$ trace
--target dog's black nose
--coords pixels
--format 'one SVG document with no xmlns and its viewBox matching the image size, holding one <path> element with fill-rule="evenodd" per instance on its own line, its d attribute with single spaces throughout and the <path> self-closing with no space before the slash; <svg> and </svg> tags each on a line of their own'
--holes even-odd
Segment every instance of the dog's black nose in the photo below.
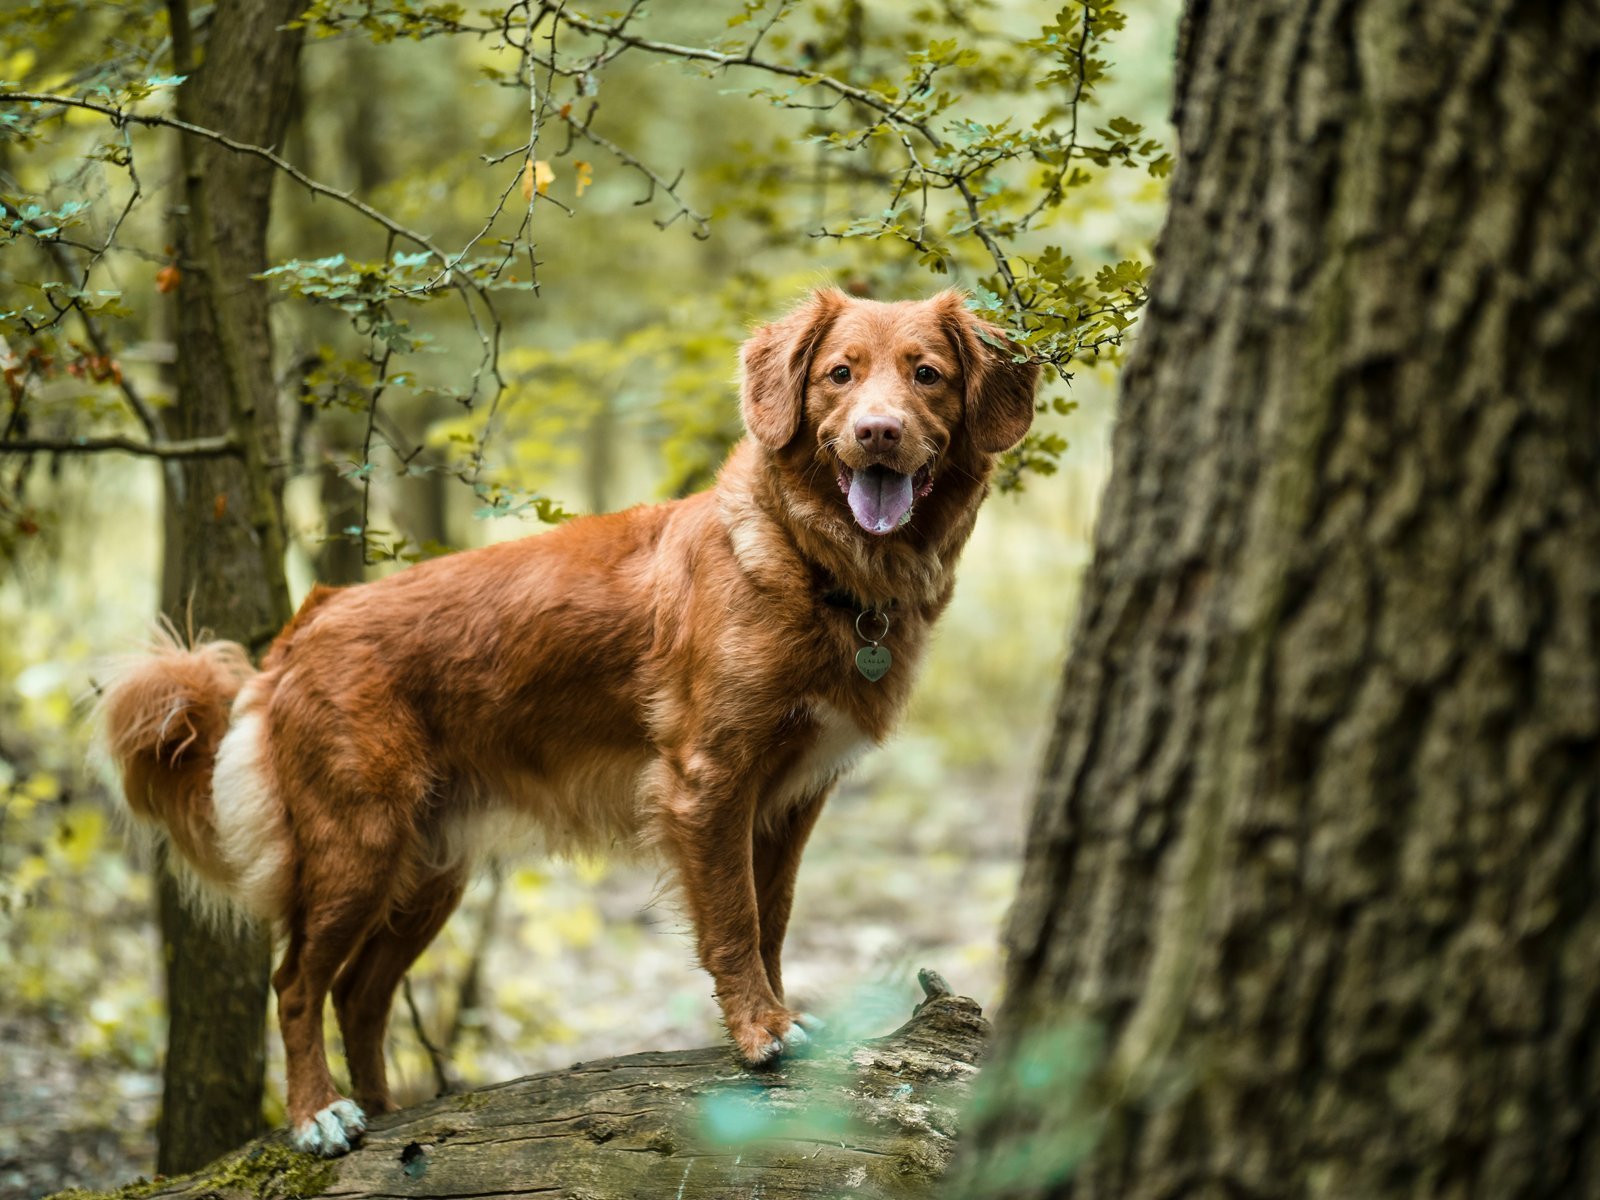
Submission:
<svg viewBox="0 0 1600 1200">
<path fill-rule="evenodd" d="M 894 449 L 901 439 L 903 432 L 902 422 L 896 417 L 884 415 L 876 415 L 863 418 L 856 423 L 855 434 L 859 444 L 868 452 L 883 453 Z"/>
</svg>

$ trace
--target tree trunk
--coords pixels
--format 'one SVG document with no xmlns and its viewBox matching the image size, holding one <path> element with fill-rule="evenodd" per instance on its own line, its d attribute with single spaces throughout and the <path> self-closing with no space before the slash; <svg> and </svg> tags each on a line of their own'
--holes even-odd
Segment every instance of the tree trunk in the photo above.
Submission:
<svg viewBox="0 0 1600 1200">
<path fill-rule="evenodd" d="M 588 1200 L 720 1200 L 725 1197 L 894 1197 L 926 1194 L 948 1160 L 955 1123 L 986 1042 L 989 1027 L 975 1003 L 952 995 L 937 975 L 922 973 L 928 997 L 905 1026 L 887 1037 L 855 1045 L 821 1046 L 773 1071 L 744 1070 L 728 1048 L 635 1054 L 448 1097 L 377 1120 L 362 1144 L 341 1160 L 322 1160 L 290 1150 L 279 1133 L 186 1178 L 139 1189 L 139 1196 L 204 1200 L 374 1196 L 450 1200 L 466 1197 L 539 1195 Z"/>
<path fill-rule="evenodd" d="M 1600 645 L 1600 10 L 1587 1 L 1191 0 L 1181 41 L 1177 108 L 1181 153 L 1146 317 L 1124 384 L 1109 481 L 1009 936 L 1011 959 L 993 1078 L 952 1191 L 967 1196 L 1185 1197 L 1600 1196 Z"/>
<path fill-rule="evenodd" d="M 266 295 L 252 275 L 264 269 L 273 168 L 268 163 L 189 138 L 181 144 L 185 205 L 175 220 L 182 276 L 176 298 L 177 404 L 169 413 L 169 432 L 174 438 L 233 432 L 247 448 L 242 457 L 171 464 L 167 474 L 162 609 L 180 629 L 211 632 L 259 648 L 288 617 L 279 495 L 279 439 Z M 161 924 L 166 947 L 169 1029 L 157 1169 L 167 1173 L 194 1168 L 260 1131 L 269 944 L 265 936 L 224 935 L 201 924 L 181 905 L 168 878 L 161 886 Z M 280 30 L 303 6 L 300 0 L 225 0 L 215 9 L 202 66 L 189 67 L 184 5 L 172 4 L 175 61 L 189 80 L 179 89 L 180 116 L 245 142 L 271 146 L 281 136 L 296 67 L 300 35 Z"/>
</svg>

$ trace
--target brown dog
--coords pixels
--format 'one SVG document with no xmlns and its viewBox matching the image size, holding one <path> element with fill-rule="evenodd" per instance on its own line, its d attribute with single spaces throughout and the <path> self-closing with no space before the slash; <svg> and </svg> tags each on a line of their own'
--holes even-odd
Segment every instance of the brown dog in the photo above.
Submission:
<svg viewBox="0 0 1600 1200">
<path fill-rule="evenodd" d="M 785 1006 L 779 960 L 800 854 L 829 790 L 863 749 L 884 739 L 902 709 L 932 625 L 952 595 L 954 562 L 971 532 L 995 454 L 1018 442 L 1032 422 L 1037 369 L 1007 353 L 999 330 L 972 317 L 954 291 L 917 303 L 876 304 L 826 289 L 745 343 L 742 410 L 750 435 L 734 449 L 714 489 L 679 501 L 577 520 L 541 535 L 441 558 L 359 587 L 314 590 L 254 673 L 241 647 L 217 641 L 142 657 L 106 689 L 106 730 L 133 815 L 160 827 L 198 884 L 279 927 L 287 944 L 274 980 L 287 1059 L 289 1114 L 297 1146 L 329 1156 L 346 1151 L 371 1114 L 391 1110 L 381 1049 L 389 1009 L 402 976 L 454 910 L 488 819 L 511 812 L 532 818 L 553 847 L 657 848 L 673 867 L 732 1040 L 753 1065 L 805 1039 L 806 1016 Z M 323 1054 L 323 1007 L 331 989 L 357 1104 L 339 1097 Z"/>
</svg>

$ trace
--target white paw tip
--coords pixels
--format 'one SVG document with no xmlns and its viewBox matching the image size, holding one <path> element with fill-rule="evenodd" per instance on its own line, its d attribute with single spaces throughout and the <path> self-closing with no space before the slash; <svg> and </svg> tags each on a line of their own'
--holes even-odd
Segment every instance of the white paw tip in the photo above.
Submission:
<svg viewBox="0 0 1600 1200">
<path fill-rule="evenodd" d="M 795 1022 L 783 1036 L 782 1042 L 784 1046 L 791 1049 L 805 1046 L 810 1040 L 806 1032 L 799 1024 Z"/>
<path fill-rule="evenodd" d="M 351 1140 L 363 1132 L 366 1126 L 365 1114 L 353 1101 L 341 1100 L 318 1111 L 311 1120 L 295 1128 L 292 1140 L 296 1149 L 323 1157 L 334 1157 L 347 1153 L 351 1147 Z"/>
<path fill-rule="evenodd" d="M 801 1012 L 796 1015 L 794 1019 L 796 1023 L 811 1033 L 816 1033 L 826 1029 L 827 1023 L 821 1018 L 808 1012 Z"/>
<path fill-rule="evenodd" d="M 753 1066 L 761 1066 L 771 1062 L 780 1055 L 784 1047 L 784 1043 L 778 1039 L 773 1039 L 756 1048 L 747 1058 L 747 1062 Z"/>
</svg>

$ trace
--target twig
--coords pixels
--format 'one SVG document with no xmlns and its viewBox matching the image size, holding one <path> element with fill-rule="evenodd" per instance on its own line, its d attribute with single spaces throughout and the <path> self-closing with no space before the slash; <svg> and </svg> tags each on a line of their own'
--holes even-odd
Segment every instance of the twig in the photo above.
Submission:
<svg viewBox="0 0 1600 1200">
<path fill-rule="evenodd" d="M 152 443 L 165 441 L 165 434 L 156 415 L 130 380 L 120 376 L 115 381 Z M 95 318 L 76 301 L 68 306 L 74 308 L 96 353 L 105 358 L 112 357 L 110 343 Z M 60 240 L 51 238 L 36 238 L 60 269 L 71 279 L 78 274 Z M 36 232 L 41 226 L 22 217 L 20 212 L 4 199 L 0 199 L 0 208 L 16 219 L 26 221 Z M 75 279 L 74 287 L 81 291 L 88 280 L 87 269 L 81 279 Z M 98 253 L 103 255 L 115 233 L 115 227 Z M 116 225 L 122 224 L 120 216 Z"/>
<path fill-rule="evenodd" d="M 415 1034 L 427 1053 L 434 1073 L 439 1095 L 451 1094 L 456 1088 L 450 1073 L 448 1059 L 427 1034 L 414 996 L 409 975 L 402 979 L 402 992 L 407 1005 Z"/>
<path fill-rule="evenodd" d="M 364 565 L 373 565 L 368 537 L 370 524 L 370 506 L 372 474 L 371 452 L 375 429 L 379 418 L 379 403 L 386 386 L 388 366 L 394 349 L 387 345 L 381 359 L 376 361 L 376 379 L 369 399 L 362 451 L 362 491 L 361 518 L 362 560 Z"/>
<path fill-rule="evenodd" d="M 500 194 L 497 201 L 488 218 L 455 256 L 455 262 L 463 261 L 480 240 L 487 236 L 502 213 L 511 194 L 523 177 L 525 168 L 519 167 Z M 431 280 L 420 289 L 403 289 L 404 294 L 410 294 L 414 291 L 425 293 L 436 289 L 450 271 L 447 265 Z M 503 160 L 496 158 L 495 163 Z"/>
<path fill-rule="evenodd" d="M 794 0 L 779 0 L 769 18 L 761 27 L 746 48 L 746 55 L 753 55 L 759 48 L 762 42 L 771 31 L 787 14 L 793 4 Z"/>
<path fill-rule="evenodd" d="M 605 150 L 618 160 L 643 175 L 650 182 L 650 191 L 636 205 L 648 204 L 652 200 L 657 189 L 668 195 L 678 206 L 678 212 L 669 218 L 655 220 L 656 227 L 664 229 L 681 217 L 687 217 L 695 226 L 692 235 L 698 240 L 704 241 L 710 237 L 709 218 L 690 207 L 679 194 L 678 187 L 683 177 L 681 169 L 673 180 L 669 181 L 623 147 L 594 132 L 590 126 L 595 111 L 592 105 L 583 122 L 578 122 L 568 113 L 557 113 L 569 128 L 593 144 Z"/>
<path fill-rule="evenodd" d="M 679 207 L 672 217 L 653 220 L 658 228 L 664 229 L 684 216 L 694 224 L 693 236 L 698 240 L 706 240 L 710 235 L 710 219 L 686 203 L 679 191 L 683 176 L 682 170 L 670 181 L 622 146 L 593 131 L 592 122 L 598 105 L 592 103 L 581 120 L 564 106 L 555 106 L 547 96 L 544 101 L 545 115 L 562 121 L 567 128 L 570 148 L 571 138 L 575 135 L 604 150 L 626 166 L 638 172 L 650 185 L 647 194 L 634 205 L 638 206 L 650 203 L 658 190 L 669 196 Z M 528 143 L 492 156 L 484 156 L 484 162 L 494 165 L 514 157 L 525 160 L 532 152 Z M 474 242 L 488 232 L 486 228 L 475 235 Z"/>
<path fill-rule="evenodd" d="M 504 886 L 504 875 L 497 869 L 493 875 L 492 889 L 485 903 L 477 937 L 458 990 L 457 1002 L 446 1038 L 446 1051 L 453 1053 L 465 1028 L 465 1014 L 479 1005 L 482 989 L 482 969 L 498 926 L 498 917 Z"/>
<path fill-rule="evenodd" d="M 536 295 L 539 291 L 534 223 L 536 202 L 540 191 L 537 166 L 537 155 L 543 109 L 537 79 L 537 65 L 532 58 L 532 48 L 536 26 L 542 15 L 537 18 L 531 2 L 527 8 L 523 61 L 527 74 L 530 129 L 526 175 L 531 184 L 527 198 L 527 209 L 524 221 L 527 232 L 530 284 Z M 550 34 L 550 59 L 553 65 L 556 57 L 555 32 L 559 24 L 559 9 L 556 22 L 552 23 Z M 549 83 L 553 84 L 553 72 Z"/>
<path fill-rule="evenodd" d="M 541 9 L 577 30 L 608 39 L 614 39 L 647 52 L 690 61 L 706 62 L 721 68 L 745 67 L 819 86 L 882 114 L 886 123 L 915 132 L 937 152 L 944 152 L 948 145 L 925 120 L 907 119 L 900 111 L 903 102 L 894 101 L 880 93 L 853 85 L 825 73 L 757 57 L 753 46 L 735 54 L 643 38 L 627 33 L 620 28 L 561 11 L 559 7 L 542 0 Z M 1020 313 L 1024 307 L 1009 259 L 984 221 L 979 201 L 964 175 L 921 169 L 948 180 L 961 196 L 968 212 L 972 229 L 991 256 L 1014 310 Z"/>
<path fill-rule="evenodd" d="M 1076 47 L 1077 77 L 1074 93 L 1069 103 L 1072 115 L 1068 141 L 1062 151 L 1062 163 L 1052 182 L 1035 205 L 1017 221 L 1018 229 L 1027 229 L 1053 198 L 1059 198 L 1061 184 L 1071 169 L 1073 159 L 1079 149 L 1079 114 L 1086 81 L 1087 59 L 1087 44 L 1090 36 L 1091 12 L 1089 5 L 1084 3 L 1080 36 Z"/>
</svg>

